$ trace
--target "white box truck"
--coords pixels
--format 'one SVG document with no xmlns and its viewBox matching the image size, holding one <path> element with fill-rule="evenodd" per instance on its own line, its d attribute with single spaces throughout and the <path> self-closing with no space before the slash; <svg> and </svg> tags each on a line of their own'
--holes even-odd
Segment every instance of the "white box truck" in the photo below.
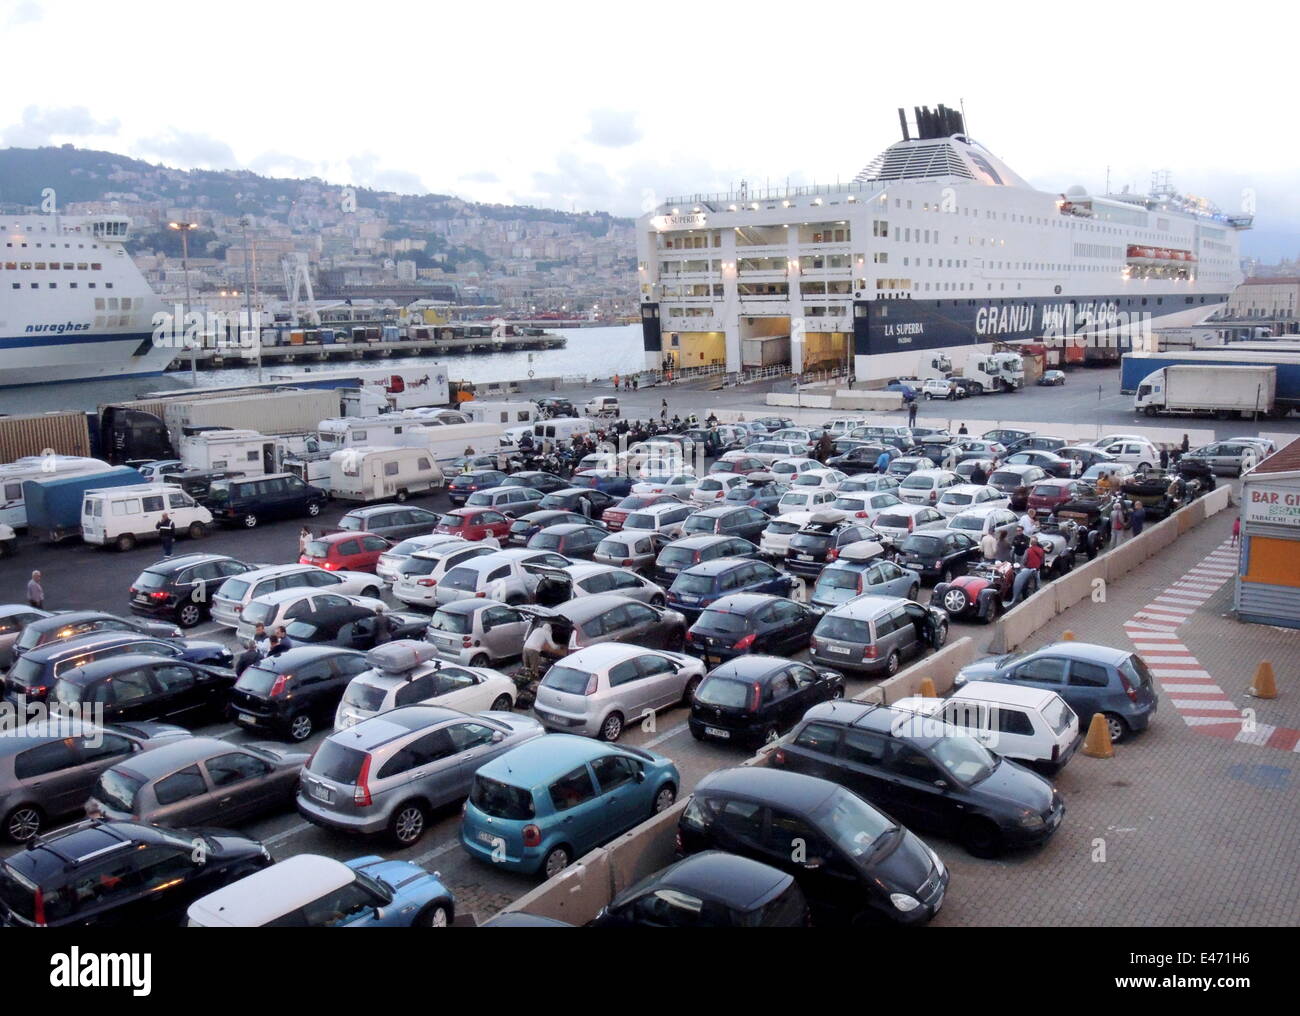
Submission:
<svg viewBox="0 0 1300 1016">
<path fill-rule="evenodd" d="M 1267 415 L 1273 412 L 1276 394 L 1277 369 L 1275 365 L 1173 364 L 1148 374 L 1140 383 L 1134 398 L 1134 410 L 1148 416 L 1212 414 L 1218 417 Z"/>
<path fill-rule="evenodd" d="M 417 447 L 376 447 L 360 446 L 332 452 L 329 459 L 331 496 L 342 499 L 358 501 L 405 500 L 410 496 L 426 494 L 440 489 L 443 484 L 443 472 L 428 449 Z"/>
</svg>

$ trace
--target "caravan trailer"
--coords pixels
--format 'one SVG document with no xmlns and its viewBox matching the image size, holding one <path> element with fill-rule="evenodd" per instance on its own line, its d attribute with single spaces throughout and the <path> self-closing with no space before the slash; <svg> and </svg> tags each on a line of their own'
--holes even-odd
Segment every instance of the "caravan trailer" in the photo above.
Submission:
<svg viewBox="0 0 1300 1016">
<path fill-rule="evenodd" d="M 443 486 L 443 473 L 429 449 L 420 447 L 361 446 L 334 451 L 330 456 L 330 491 L 334 497 L 355 501 L 406 500 L 408 496 L 430 493 Z"/>
<path fill-rule="evenodd" d="M 27 513 L 23 486 L 24 481 L 107 472 L 112 468 L 109 464 L 98 459 L 77 456 L 50 455 L 23 457 L 11 463 L 0 465 L 0 524 L 7 525 L 15 529 L 25 528 L 28 524 Z"/>
<path fill-rule="evenodd" d="M 252 476 L 276 471 L 277 441 L 254 430 L 211 430 L 189 435 L 181 440 L 180 457 L 187 469 L 204 470 L 231 470 Z"/>
<path fill-rule="evenodd" d="M 480 401 L 472 400 L 460 404 L 459 410 L 468 415 L 470 421 L 477 423 L 489 422 L 500 424 L 503 428 L 532 423 L 540 418 L 537 405 L 533 402 Z"/>
<path fill-rule="evenodd" d="M 438 464 L 444 466 L 455 459 L 474 454 L 495 454 L 509 443 L 502 425 L 491 423 L 467 423 L 410 428 L 399 443 L 429 450 Z"/>
</svg>

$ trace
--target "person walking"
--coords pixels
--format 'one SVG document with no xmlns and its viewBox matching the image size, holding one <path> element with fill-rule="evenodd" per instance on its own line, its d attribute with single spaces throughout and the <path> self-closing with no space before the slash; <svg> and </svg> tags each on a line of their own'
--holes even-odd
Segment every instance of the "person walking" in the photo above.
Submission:
<svg viewBox="0 0 1300 1016">
<path fill-rule="evenodd" d="M 1231 546 L 1237 546 L 1239 542 L 1241 525 L 1240 516 L 1235 519 L 1232 529 L 1231 542 Z"/>
<path fill-rule="evenodd" d="M 908 426 L 911 427 L 915 425 L 916 421 L 918 408 L 915 399 L 909 402 L 908 411 Z"/>
<path fill-rule="evenodd" d="M 1169 452 L 1168 448 L 1162 446 L 1160 450 L 1160 466 L 1163 471 L 1169 467 Z"/>
<path fill-rule="evenodd" d="M 667 421 L 668 406 L 666 398 L 661 399 L 661 421 Z"/>
<path fill-rule="evenodd" d="M 168 513 L 164 512 L 160 520 L 155 527 L 159 533 L 162 544 L 164 559 L 169 559 L 172 555 L 176 528 Z"/>
<path fill-rule="evenodd" d="M 27 585 L 27 596 L 29 605 L 37 609 L 43 609 L 44 599 L 44 591 L 41 582 L 42 573 L 38 570 L 34 570 Z"/>
<path fill-rule="evenodd" d="M 958 435 L 967 435 L 968 431 L 967 427 L 964 422 L 960 426 L 958 431 Z"/>
<path fill-rule="evenodd" d="M 889 451 L 885 448 L 877 458 L 875 465 L 875 469 L 877 473 L 885 473 L 890 463 L 890 456 Z"/>
<path fill-rule="evenodd" d="M 309 527 L 304 526 L 300 528 L 298 539 L 299 557 L 306 556 L 308 544 L 313 540 L 313 535 Z"/>
<path fill-rule="evenodd" d="M 1190 445 L 1189 436 L 1185 433 L 1183 436 L 1180 446 L 1181 453 L 1185 455 L 1189 451 Z"/>
<path fill-rule="evenodd" d="M 613 386 L 615 390 L 619 390 L 620 380 L 620 375 L 616 373 L 613 376 Z"/>
</svg>

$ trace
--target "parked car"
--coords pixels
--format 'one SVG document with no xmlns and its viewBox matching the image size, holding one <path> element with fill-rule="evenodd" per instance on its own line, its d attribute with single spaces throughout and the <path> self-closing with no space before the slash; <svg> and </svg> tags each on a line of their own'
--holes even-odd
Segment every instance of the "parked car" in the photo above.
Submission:
<svg viewBox="0 0 1300 1016">
<path fill-rule="evenodd" d="M 527 546 L 531 549 L 549 550 L 559 553 L 572 560 L 591 558 L 597 547 L 609 533 L 604 527 L 591 524 L 560 523 L 551 525 L 537 532 L 529 539 Z"/>
<path fill-rule="evenodd" d="M 530 548 L 508 548 L 491 554 L 462 561 L 447 571 L 434 589 L 434 600 L 440 606 L 460 599 L 480 597 L 492 598 L 513 605 L 529 602 L 533 598 L 540 576 L 540 569 L 564 568 L 571 563 L 566 557 L 552 551 Z"/>
<path fill-rule="evenodd" d="M 899 544 L 912 532 L 946 527 L 948 521 L 932 506 L 899 503 L 901 504 L 878 511 L 871 527 L 880 535 L 882 541 L 891 544 Z"/>
<path fill-rule="evenodd" d="M 619 532 L 629 514 L 662 504 L 681 504 L 680 500 L 674 495 L 664 493 L 650 494 L 638 494 L 632 493 L 603 510 L 600 521 L 612 532 Z"/>
<path fill-rule="evenodd" d="M 740 537 L 721 535 L 701 535 L 681 538 L 663 547 L 655 561 L 650 573 L 654 581 L 665 587 L 669 586 L 683 569 L 705 562 L 724 557 L 759 558 L 759 549 L 753 543 Z"/>
<path fill-rule="evenodd" d="M 177 927 L 192 901 L 271 864 L 271 856 L 261 842 L 232 833 L 214 830 L 170 830 L 133 823 L 90 820 L 30 840 L 28 849 L 13 854 L 0 863 L 0 923 L 12 927 L 94 928 Z"/>
<path fill-rule="evenodd" d="M 878 542 L 861 541 L 844 548 L 836 560 L 821 571 L 809 597 L 809 605 L 825 612 L 862 595 L 870 595 L 916 599 L 920 592 L 921 576 L 888 559 L 883 545 Z"/>
<path fill-rule="evenodd" d="M 593 562 L 641 571 L 649 568 L 654 562 L 659 552 L 670 541 L 667 536 L 661 533 L 642 530 L 630 530 L 608 534 L 597 546 L 593 554 Z"/>
<path fill-rule="evenodd" d="M 344 532 L 364 533 L 390 540 L 398 540 L 429 533 L 438 522 L 438 514 L 423 508 L 393 504 L 379 504 L 354 508 L 339 518 L 338 528 Z"/>
<path fill-rule="evenodd" d="M 553 473 L 536 470 L 530 470 L 512 473 L 504 482 L 503 486 L 513 486 L 531 490 L 540 491 L 543 495 L 566 489 L 571 486 L 569 481 Z"/>
<path fill-rule="evenodd" d="M 299 588 L 306 594 L 329 593 L 345 597 L 356 595 L 378 600 L 383 586 L 376 576 L 362 572 L 328 571 L 308 565 L 293 564 L 269 566 L 242 573 L 226 579 L 212 596 L 211 619 L 224 627 L 238 628 L 245 611 L 253 600 L 269 594 Z"/>
<path fill-rule="evenodd" d="M 1007 451 L 1009 455 L 1017 452 L 1029 450 L 1037 450 L 1055 453 L 1070 444 L 1066 439 L 1057 437 L 1036 434 L 1014 441 L 1007 445 Z"/>
<path fill-rule="evenodd" d="M 790 538 L 784 563 L 785 569 L 793 574 L 810 578 L 817 576 L 827 564 L 834 562 L 845 549 L 862 541 L 879 542 L 879 534 L 853 516 L 846 517 L 841 511 L 833 510 L 814 514 L 801 530 Z"/>
<path fill-rule="evenodd" d="M 936 506 L 942 494 L 961 483 L 961 478 L 954 472 L 944 469 L 920 469 L 912 472 L 903 479 L 896 493 L 904 502 Z"/>
<path fill-rule="evenodd" d="M 745 477 L 738 473 L 722 471 L 720 472 L 711 472 L 702 477 L 692 490 L 690 496 L 691 502 L 702 507 L 712 506 L 720 502 L 731 489 L 745 481 Z"/>
<path fill-rule="evenodd" d="M 1036 383 L 1041 386 L 1057 386 L 1064 385 L 1066 378 L 1065 372 L 1054 369 L 1044 371 Z"/>
<path fill-rule="evenodd" d="M 1028 509 L 1031 514 L 1039 518 L 1051 515 L 1062 505 L 1080 496 L 1092 492 L 1092 488 L 1081 481 L 1076 480 L 1045 478 L 1037 483 L 1031 488 L 1028 501 Z"/>
<path fill-rule="evenodd" d="M 469 495 L 479 490 L 490 489 L 501 485 L 507 478 L 507 474 L 497 469 L 477 469 L 460 474 L 449 481 L 447 488 L 447 496 L 453 506 L 463 506 Z"/>
<path fill-rule="evenodd" d="M 987 431 L 980 436 L 983 441 L 1001 445 L 1004 452 L 1013 443 L 1033 436 L 1032 432 L 1027 430 L 1011 428 L 1001 428 Z"/>
<path fill-rule="evenodd" d="M 667 593 L 667 602 L 670 607 L 693 619 L 705 608 L 721 597 L 740 592 L 769 593 L 784 597 L 790 596 L 794 580 L 761 560 L 721 558 L 686 568 L 677 575 Z"/>
<path fill-rule="evenodd" d="M 269 736 L 284 737 L 295 742 L 304 741 L 319 728 L 330 726 L 345 688 L 351 679 L 370 667 L 362 653 L 333 646 L 295 646 L 279 656 L 265 658 L 242 671 L 229 695 L 230 716 L 240 725 Z"/>
<path fill-rule="evenodd" d="M 937 464 L 929 458 L 922 456 L 904 455 L 892 459 L 885 473 L 900 480 L 899 493 L 902 497 L 902 487 L 907 477 L 918 471 L 928 471 L 936 469 Z"/>
<path fill-rule="evenodd" d="M 15 644 L 27 626 L 33 622 L 54 616 L 52 612 L 22 604 L 0 604 L 0 671 L 7 669 L 13 662 Z"/>
<path fill-rule="evenodd" d="M 964 532 L 977 541 L 988 532 L 997 535 L 1005 532 L 1010 540 L 1019 522 L 1018 516 L 1004 505 L 991 503 L 964 510 L 948 520 L 947 529 Z"/>
<path fill-rule="evenodd" d="M 329 609 L 357 607 L 364 607 L 373 612 L 384 610 L 384 602 L 377 596 L 347 596 L 332 592 L 303 587 L 293 587 L 263 594 L 248 602 L 241 613 L 235 634 L 245 642 L 254 638 L 257 624 L 262 624 L 269 632 L 298 618 Z"/>
<path fill-rule="evenodd" d="M 682 536 L 719 535 L 737 537 L 755 543 L 761 539 L 771 520 L 761 509 L 742 504 L 723 503 L 715 507 L 694 511 L 683 523 Z"/>
<path fill-rule="evenodd" d="M 86 805 L 88 816 L 163 826 L 233 826 L 292 805 L 301 769 L 309 757 L 308 753 L 255 743 L 233 744 L 218 737 L 189 737 L 112 766 L 101 774 Z"/>
<path fill-rule="evenodd" d="M 942 581 L 951 582 L 955 576 L 963 574 L 969 565 L 982 559 L 980 544 L 972 535 L 961 529 L 935 529 L 911 533 L 900 543 L 896 560 L 899 565 L 920 575 L 927 584 Z"/>
<path fill-rule="evenodd" d="M 1117 743 L 1148 727 L 1158 707 L 1158 697 L 1150 670 L 1138 654 L 1101 645 L 1079 642 L 1062 642 L 1027 652 L 1018 652 L 977 662 L 962 669 L 955 678 L 958 685 L 974 681 L 990 681 L 1044 689 L 1059 694 L 1078 716 L 1082 726 L 1087 727 L 1095 714 L 1101 713 L 1106 719 L 1112 742 Z"/>
<path fill-rule="evenodd" d="M 349 605 L 323 608 L 298 615 L 286 625 L 286 633 L 293 646 L 330 646 L 363 652 L 392 639 L 418 638 L 422 636 L 428 624 L 427 614 L 413 612 L 405 612 L 384 608 L 380 605 Z"/>
<path fill-rule="evenodd" d="M 723 849 L 773 866 L 795 878 L 810 904 L 817 924 L 860 924 L 869 914 L 903 925 L 924 925 L 941 909 L 950 876 L 941 858 L 909 830 L 853 792 L 832 781 L 803 773 L 762 767 L 740 767 L 710 773 L 697 786 L 678 823 L 679 851 L 688 855 L 710 848 Z"/>
<path fill-rule="evenodd" d="M 1141 472 L 1158 465 L 1160 461 L 1159 451 L 1148 439 L 1128 437 L 1108 444 L 1098 443 L 1097 447 L 1111 457 L 1112 461 L 1124 463 L 1133 467 L 1134 471 Z"/>
<path fill-rule="evenodd" d="M 73 717 L 45 718 L 10 728 L 0 742 L 0 813 L 5 837 L 14 842 L 25 842 L 36 836 L 48 822 L 81 812 L 100 773 L 114 764 L 191 735 L 189 731 L 179 726 L 151 723 L 104 726 Z"/>
<path fill-rule="evenodd" d="M 683 500 L 689 499 L 700 479 L 689 471 L 676 470 L 664 472 L 649 472 L 644 474 L 633 485 L 632 494 L 654 494 L 663 493 L 670 494 Z"/>
<path fill-rule="evenodd" d="M 795 426 L 794 421 L 788 418 L 776 416 L 767 416 L 753 421 L 755 425 L 763 427 L 770 434 L 785 428 Z"/>
<path fill-rule="evenodd" d="M 493 667 L 500 662 L 520 656 L 529 621 L 517 608 L 493 600 L 476 598 L 455 601 L 437 609 L 428 623 L 424 639 L 434 646 L 439 655 L 466 666 L 477 668 Z"/>
<path fill-rule="evenodd" d="M 391 710 L 326 737 L 303 771 L 296 799 L 299 813 L 316 826 L 359 835 L 385 835 L 397 848 L 411 847 L 423 837 L 433 813 L 467 796 L 476 771 L 485 763 L 545 733 L 538 720 L 503 710 L 470 714 L 456 709 L 426 705 L 412 705 Z"/>
<path fill-rule="evenodd" d="M 885 706 L 854 702 L 837 702 L 813 707 L 771 756 L 772 768 L 822 777 L 845 787 L 908 826 L 958 840 L 974 856 L 993 857 L 1010 848 L 1036 846 L 1050 838 L 1060 824 L 1065 811 L 1064 801 L 1044 777 L 990 752 L 972 738 L 933 722 L 917 724 L 915 715 Z"/>
<path fill-rule="evenodd" d="M 20 658 L 30 651 L 94 634 L 138 634 L 166 640 L 180 640 L 184 633 L 173 623 L 141 621 L 102 611 L 63 611 L 51 613 L 28 621 L 19 635 L 11 644 L 11 650 L 15 658 Z"/>
<path fill-rule="evenodd" d="M 461 823 L 460 840 L 468 854 L 497 868 L 552 878 L 579 857 L 674 804 L 680 783 L 679 771 L 669 759 L 652 752 L 564 734 L 555 734 L 523 744 L 484 765 L 477 771 Z"/>
<path fill-rule="evenodd" d="M 870 443 L 851 439 L 839 443 L 846 444 L 846 450 L 827 459 L 826 466 L 852 474 L 858 474 L 869 471 L 874 471 L 880 455 L 885 449 L 884 444 Z"/>
<path fill-rule="evenodd" d="M 569 478 L 568 487 L 583 488 L 606 493 L 615 498 L 621 498 L 630 494 L 633 481 L 626 471 L 619 469 L 584 469 L 576 472 Z"/>
<path fill-rule="evenodd" d="M 1191 450 L 1182 456 L 1180 463 L 1203 463 L 1209 467 L 1212 472 L 1219 475 L 1240 476 L 1252 469 L 1266 456 L 1256 444 L 1242 439 L 1234 439 L 1205 445 Z"/>
<path fill-rule="evenodd" d="M 133 614 L 172 621 L 181 628 L 193 628 L 209 617 L 211 597 L 227 578 L 254 570 L 257 566 L 224 555 L 196 553 L 165 559 L 146 568 L 134 581 L 128 591 L 130 597 L 129 608 Z"/>
<path fill-rule="evenodd" d="M 817 459 L 805 457 L 792 457 L 779 459 L 770 464 L 767 470 L 771 477 L 781 483 L 792 484 L 794 480 L 808 472 L 822 468 L 822 464 Z"/>
<path fill-rule="evenodd" d="M 816 512 L 825 509 L 835 501 L 836 495 L 834 491 L 825 488 L 813 487 L 787 491 L 780 497 L 772 511 L 777 515 L 800 511 Z"/>
<path fill-rule="evenodd" d="M 692 506 L 675 500 L 647 506 L 629 513 L 623 521 L 622 527 L 623 531 L 633 531 L 657 533 L 670 539 L 682 535 L 684 523 L 694 510 Z"/>
<path fill-rule="evenodd" d="M 989 476 L 989 485 L 1007 495 L 1011 495 L 1020 487 L 1031 488 L 1050 475 L 1038 465 L 1020 465 L 1002 465 Z"/>
<path fill-rule="evenodd" d="M 991 486 L 959 483 L 944 489 L 934 506 L 940 514 L 949 519 L 974 508 L 997 507 L 1006 507 L 1009 503 L 1009 496 Z"/>
<path fill-rule="evenodd" d="M 684 649 L 687 620 L 683 614 L 675 610 L 652 606 L 615 593 L 604 593 L 577 597 L 553 607 L 526 607 L 523 611 L 531 616 L 533 625 L 549 624 L 555 642 L 571 652 L 596 644 L 610 642 L 627 643 L 679 653 Z"/>
<path fill-rule="evenodd" d="M 455 899 L 438 875 L 410 862 L 371 855 L 343 862 L 319 855 L 298 854 L 205 896 L 191 904 L 186 914 L 189 927 L 263 927 L 286 928 L 335 927 L 448 927 L 454 921 Z"/>
<path fill-rule="evenodd" d="M 537 489 L 510 484 L 508 478 L 506 483 L 498 487 L 479 490 L 469 495 L 466 500 L 464 509 L 455 510 L 460 511 L 475 509 L 489 510 L 513 518 L 538 510 L 545 495 Z M 439 520 L 439 532 L 443 521 Z"/>
<path fill-rule="evenodd" d="M 824 615 L 815 629 L 811 640 L 810 655 L 814 662 L 853 672 L 895 675 L 904 659 L 922 655 L 929 649 L 938 650 L 946 643 L 948 635 L 948 616 L 942 611 L 900 598 L 871 595 L 863 595 L 836 607 Z"/>
<path fill-rule="evenodd" d="M 210 485 L 207 502 L 214 521 L 252 529 L 264 520 L 309 517 L 317 517 L 329 499 L 326 490 L 307 484 L 296 475 L 285 473 L 219 480 Z"/>
<path fill-rule="evenodd" d="M 531 537 L 548 526 L 562 524 L 590 524 L 590 520 L 583 515 L 568 510 L 539 510 L 520 517 L 510 524 L 508 539 L 504 542 L 511 546 L 526 546 Z"/>
<path fill-rule="evenodd" d="M 606 642 L 574 652 L 549 668 L 539 684 L 533 711 L 547 729 L 612 741 L 618 740 L 627 724 L 641 722 L 659 710 L 689 702 L 705 671 L 699 660 L 682 654 L 648 650 L 635 645 Z"/>
<path fill-rule="evenodd" d="M 1078 445 L 1074 446 L 1066 446 L 1055 450 L 1056 454 L 1064 458 L 1068 458 L 1079 462 L 1081 471 L 1085 471 L 1096 464 L 1115 461 L 1110 455 L 1100 449 L 1085 445 Z"/>
<path fill-rule="evenodd" d="M 762 472 L 768 472 L 768 463 L 741 450 L 726 453 L 712 465 L 706 475 L 731 473 L 744 476 Z"/>
<path fill-rule="evenodd" d="M 722 506 L 732 507 L 747 506 L 761 511 L 770 515 L 778 512 L 778 507 L 788 490 L 787 485 L 776 480 L 772 474 L 755 473 L 748 476 L 745 483 L 732 487 L 722 499 Z M 807 494 L 802 499 L 810 499 L 813 494 Z M 833 500 L 832 492 L 823 492 L 829 494 Z"/>
<path fill-rule="evenodd" d="M 693 737 L 752 745 L 774 742 L 789 729 L 816 703 L 844 697 L 845 679 L 837 672 L 774 656 L 746 654 L 723 664 L 710 672 L 698 688 L 692 701 L 689 727 Z"/>
<path fill-rule="evenodd" d="M 419 551 L 447 543 L 455 543 L 458 538 L 449 534 L 431 533 L 432 534 L 410 537 L 395 544 L 380 554 L 375 569 L 377 576 L 384 581 L 391 584 L 397 580 L 400 566 Z"/>
<path fill-rule="evenodd" d="M 435 533 L 453 536 L 472 542 L 487 540 L 491 540 L 498 544 L 507 540 L 512 524 L 512 519 L 500 511 L 489 508 L 467 507 L 452 510 L 440 516 L 434 529 Z"/>
<path fill-rule="evenodd" d="M 233 670 L 135 652 L 88 661 L 65 671 L 56 678 L 49 697 L 60 706 L 83 709 L 94 707 L 95 715 L 107 723 L 136 723 L 152 721 L 166 721 L 189 725 L 216 720 L 224 716 L 227 699 L 236 679 Z"/>
<path fill-rule="evenodd" d="M 968 484 L 972 483 L 972 476 L 977 468 L 983 472 L 985 479 L 996 469 L 995 459 L 983 457 L 982 453 L 977 452 L 959 456 L 957 461 L 951 468 L 961 479 L 963 483 Z"/>
<path fill-rule="evenodd" d="M 807 647 L 813 629 L 820 618 L 820 612 L 804 604 L 770 594 L 738 593 L 722 597 L 703 610 L 687 633 L 687 651 L 699 656 L 710 667 L 745 654 L 792 655 Z"/>
<path fill-rule="evenodd" d="M 971 566 L 968 574 L 955 576 L 935 584 L 931 597 L 931 605 L 942 609 L 952 619 L 978 619 L 990 624 L 1004 611 L 1010 609 L 1038 590 L 1040 583 L 1039 572 L 1014 563 L 979 560 Z"/>
<path fill-rule="evenodd" d="M 370 651 L 366 656 L 370 668 L 358 674 L 348 683 L 336 712 L 334 726 L 336 731 L 345 730 L 373 716 L 407 705 L 435 705 L 470 712 L 507 712 L 513 708 L 517 690 L 513 680 L 496 671 L 484 668 L 452 666 L 437 658 L 437 649 L 428 643 L 406 640 L 387 643 Z"/>
<path fill-rule="evenodd" d="M 935 398 L 946 399 L 955 399 L 961 397 L 959 393 L 961 390 L 949 378 L 927 378 L 921 382 L 921 393 L 927 400 Z"/>
<path fill-rule="evenodd" d="M 307 543 L 304 553 L 299 557 L 299 563 L 331 570 L 338 570 L 374 572 L 377 568 L 380 556 L 392 546 L 387 539 L 377 536 L 342 532 L 315 537 Z"/>
<path fill-rule="evenodd" d="M 1067 478 L 1078 475 L 1082 471 L 1080 463 L 1076 460 L 1063 457 L 1049 451 L 1026 449 L 1009 454 L 1004 461 L 1003 468 L 1020 465 L 1037 466 L 1050 476 L 1060 478 Z"/>
<path fill-rule="evenodd" d="M 452 540 L 417 552 L 400 564 L 392 589 L 393 598 L 405 604 L 425 608 L 435 607 L 437 584 L 447 572 L 463 562 L 496 552 L 495 541 L 470 542 L 454 538 Z"/>
<path fill-rule="evenodd" d="M 562 510 L 572 512 L 595 524 L 600 524 L 604 511 L 616 503 L 616 499 L 612 494 L 602 490 L 578 486 L 570 486 L 546 494 L 539 503 L 538 510 Z"/>
</svg>

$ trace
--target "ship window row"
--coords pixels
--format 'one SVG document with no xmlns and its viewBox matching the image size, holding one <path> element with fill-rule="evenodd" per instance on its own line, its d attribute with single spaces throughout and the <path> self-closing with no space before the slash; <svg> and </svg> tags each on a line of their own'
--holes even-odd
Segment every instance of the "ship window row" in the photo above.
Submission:
<svg viewBox="0 0 1300 1016">
<path fill-rule="evenodd" d="M 69 271 L 102 270 L 102 263 L 44 262 L 3 262 L 4 270 L 65 270 Z"/>
<path fill-rule="evenodd" d="M 24 284 L 18 282 L 11 283 L 11 290 L 20 290 Z M 37 282 L 31 282 L 27 286 L 33 290 L 38 290 L 41 284 Z M 50 282 L 46 284 L 47 289 L 57 289 L 59 284 L 54 282 Z M 72 289 L 80 288 L 77 282 L 67 283 L 67 288 Z M 86 287 L 92 289 L 97 288 L 97 283 L 89 282 Z M 108 289 L 113 288 L 113 283 L 107 282 L 103 285 Z"/>
<path fill-rule="evenodd" d="M 132 322 L 130 315 L 105 316 L 101 315 L 97 315 L 94 319 L 94 328 L 97 329 L 129 326 Z"/>
<path fill-rule="evenodd" d="M 26 242 L 19 242 L 16 244 L 9 240 L 5 245 L 10 248 L 17 246 L 21 248 L 26 248 L 30 247 L 39 248 L 47 247 L 50 249 L 57 249 L 60 245 L 56 243 L 43 244 L 39 242 L 30 244 Z M 65 249 L 71 249 L 73 244 L 65 242 L 61 245 Z M 90 249 L 98 250 L 100 245 L 93 243 L 89 245 Z M 87 245 L 82 243 L 77 243 L 77 249 L 86 249 Z"/>
</svg>

